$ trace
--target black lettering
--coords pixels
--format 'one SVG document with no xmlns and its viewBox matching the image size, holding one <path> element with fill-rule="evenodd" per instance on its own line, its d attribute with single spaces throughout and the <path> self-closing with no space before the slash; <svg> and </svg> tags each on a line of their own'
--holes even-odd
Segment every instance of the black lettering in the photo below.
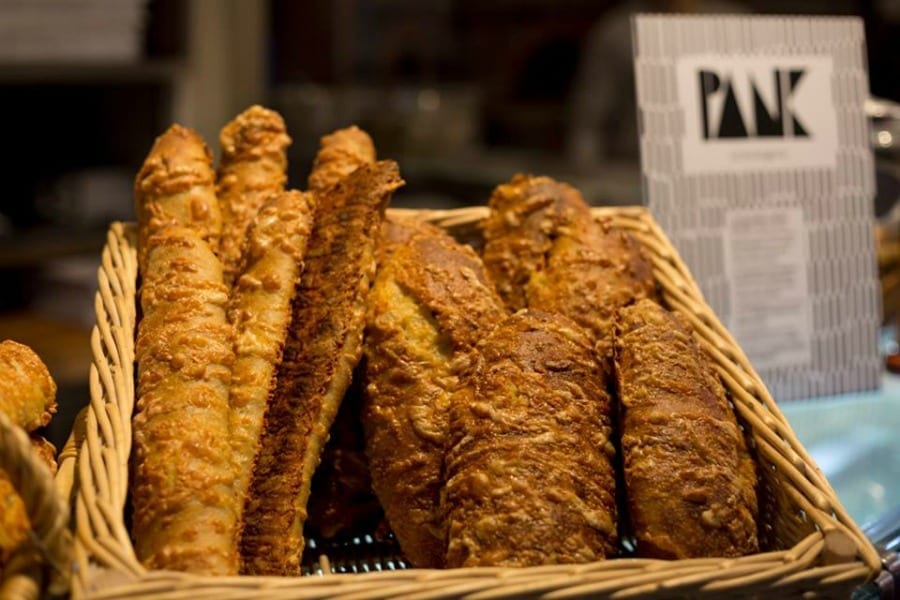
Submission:
<svg viewBox="0 0 900 600">
<path fill-rule="evenodd" d="M 733 86 L 729 83 L 725 89 L 725 100 L 717 137 L 722 138 L 745 138 L 749 136 L 735 96 Z"/>
<path fill-rule="evenodd" d="M 784 135 L 784 125 L 781 117 L 782 109 L 781 82 L 776 71 L 774 78 L 775 87 L 776 109 L 774 113 L 770 113 L 762 99 L 755 83 L 751 81 L 751 88 L 753 93 L 754 105 L 754 115 L 756 127 L 756 135 L 760 137 L 775 137 Z"/>
<path fill-rule="evenodd" d="M 713 71 L 701 70 L 699 73 L 699 80 L 701 99 L 701 113 L 704 139 L 710 139 L 708 97 L 719 89 L 721 82 L 719 78 Z"/>
<path fill-rule="evenodd" d="M 805 69 L 775 69 L 772 78 L 774 89 L 775 106 L 772 111 L 763 100 L 763 96 L 755 81 L 750 76 L 749 81 L 752 97 L 752 114 L 743 115 L 737 100 L 734 86 L 728 77 L 721 77 L 716 72 L 709 70 L 700 70 L 698 74 L 700 92 L 703 139 L 765 137 L 810 137 L 807 129 L 791 109 L 790 99 L 805 74 Z M 723 104 L 721 114 L 717 123 L 711 123 L 711 98 L 722 95 Z M 746 118 L 753 118 L 752 136 L 748 130 Z"/>
<path fill-rule="evenodd" d="M 793 93 L 801 79 L 806 73 L 806 69 L 792 69 L 789 73 L 789 78 L 790 84 L 787 95 L 789 97 Z M 795 114 L 789 113 L 791 116 L 791 132 L 798 137 L 809 137 L 805 127 L 799 123 L 800 121 Z M 787 98 L 785 98 L 784 104 L 787 108 Z"/>
</svg>

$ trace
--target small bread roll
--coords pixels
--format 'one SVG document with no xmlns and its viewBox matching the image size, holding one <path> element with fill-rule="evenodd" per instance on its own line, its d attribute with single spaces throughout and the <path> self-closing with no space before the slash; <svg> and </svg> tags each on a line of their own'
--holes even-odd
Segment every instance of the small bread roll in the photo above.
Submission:
<svg viewBox="0 0 900 600">
<path fill-rule="evenodd" d="M 24 502 L 13 487 L 6 474 L 0 469 L 0 568 L 5 563 L 20 544 L 27 539 L 28 532 L 31 527 Z M 47 439 L 32 433 L 31 438 L 34 453 L 47 465 L 53 475 L 57 472 L 56 449 Z"/>
<path fill-rule="evenodd" d="M 441 507 L 447 522 L 447 567 L 491 566 L 522 567 L 549 564 L 586 563 L 613 556 L 617 543 L 617 524 L 611 399 L 605 388 L 603 372 L 584 330 L 560 315 L 526 310 L 509 317 L 478 345 L 474 367 L 463 376 L 451 403 L 445 478 Z"/>
<path fill-rule="evenodd" d="M 446 441 L 449 399 L 457 384 L 457 370 L 480 338 L 506 316 L 476 253 L 437 229 L 433 233 L 422 232 L 394 250 L 381 265 L 372 294 L 366 341 L 366 398 L 363 414 L 367 453 L 373 485 L 406 558 L 417 567 L 442 567 L 445 554 L 444 534 L 439 509 L 442 463 Z"/>
<path fill-rule="evenodd" d="M 48 369 L 41 359 L 30 347 L 11 340 L 0 341 L 0 411 L 8 416 L 12 423 L 30 432 L 47 425 L 57 410 L 56 394 L 57 386 Z"/>
<path fill-rule="evenodd" d="M 644 557 L 678 559 L 701 557 L 735 557 L 758 552 L 756 478 L 755 466 L 725 391 L 709 360 L 687 326 L 655 302 L 646 299 L 619 311 L 616 342 L 616 369 L 620 406 L 619 411 L 625 494 L 638 554 Z"/>
</svg>

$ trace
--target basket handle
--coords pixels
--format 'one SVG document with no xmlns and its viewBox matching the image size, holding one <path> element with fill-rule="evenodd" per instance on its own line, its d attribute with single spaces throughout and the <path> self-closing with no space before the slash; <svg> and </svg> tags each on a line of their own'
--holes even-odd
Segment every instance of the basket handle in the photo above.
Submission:
<svg viewBox="0 0 900 600">
<path fill-rule="evenodd" d="M 0 597 L 30 600 L 37 597 L 41 592 L 40 556 L 52 569 L 49 588 L 53 594 L 63 594 L 68 590 L 72 537 L 67 525 L 69 516 L 66 504 L 57 492 L 50 470 L 34 453 L 28 436 L 22 428 L 14 425 L 5 414 L 0 413 L 0 466 L 8 477 L 13 487 L 22 498 L 31 527 L 31 547 L 15 553 L 5 568 L 4 577 L 0 584 Z"/>
</svg>

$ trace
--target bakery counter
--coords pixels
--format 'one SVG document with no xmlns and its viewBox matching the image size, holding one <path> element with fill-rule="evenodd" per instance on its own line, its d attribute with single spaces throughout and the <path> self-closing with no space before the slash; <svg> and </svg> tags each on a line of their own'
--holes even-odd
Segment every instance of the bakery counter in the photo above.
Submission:
<svg viewBox="0 0 900 600">
<path fill-rule="evenodd" d="M 781 403 L 780 408 L 790 422 L 798 438 L 822 470 L 848 512 L 874 542 L 900 551 L 900 434 L 900 376 L 885 372 L 880 390 Z"/>
</svg>

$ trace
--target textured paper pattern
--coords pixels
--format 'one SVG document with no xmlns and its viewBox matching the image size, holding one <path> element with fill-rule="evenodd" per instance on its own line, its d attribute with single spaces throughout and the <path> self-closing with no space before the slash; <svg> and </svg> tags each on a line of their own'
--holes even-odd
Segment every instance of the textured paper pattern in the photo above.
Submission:
<svg viewBox="0 0 900 600">
<path fill-rule="evenodd" d="M 811 326 L 807 352 L 796 352 L 779 364 L 760 358 L 754 364 L 778 401 L 876 388 L 879 384 L 881 368 L 877 342 L 880 319 L 880 298 L 873 238 L 874 165 L 863 107 L 868 91 L 863 23 L 857 18 L 638 15 L 634 21 L 635 63 L 645 201 L 691 270 L 711 307 L 729 328 L 734 321 L 731 286 L 725 260 L 727 215 L 732 211 L 765 210 L 801 211 L 808 262 L 806 272 Z M 685 147 L 698 141 L 721 153 L 734 152 L 726 159 L 707 160 L 685 171 Z M 754 334 L 745 325 L 737 342 L 763 352 L 765 346 L 747 338 Z M 695 81 L 684 82 L 685 71 L 694 68 Z M 687 121 L 708 129 L 686 131 Z"/>
</svg>

